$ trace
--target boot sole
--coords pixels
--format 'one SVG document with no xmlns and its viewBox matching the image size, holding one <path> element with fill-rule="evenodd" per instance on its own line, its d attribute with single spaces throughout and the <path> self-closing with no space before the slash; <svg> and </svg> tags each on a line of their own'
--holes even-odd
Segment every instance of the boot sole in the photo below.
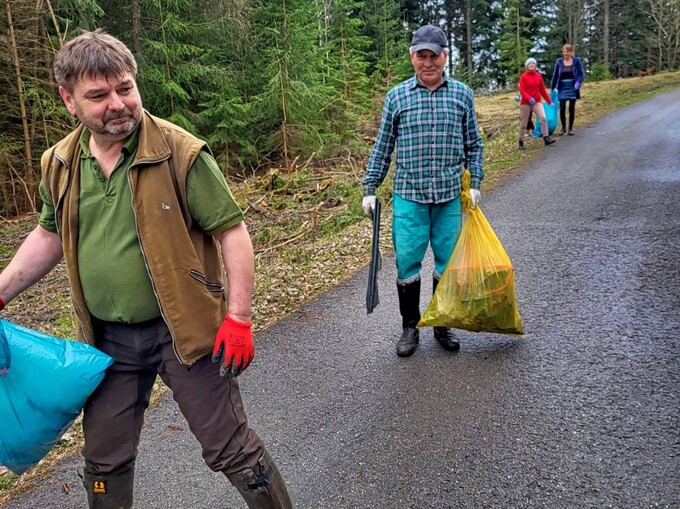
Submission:
<svg viewBox="0 0 680 509">
<path fill-rule="evenodd" d="M 413 350 L 405 352 L 400 352 L 398 351 L 396 352 L 399 357 L 410 357 L 415 351 L 415 347 Z"/>
<path fill-rule="evenodd" d="M 455 352 L 460 350 L 460 344 L 459 344 L 455 346 L 450 346 L 439 343 L 442 348 L 447 351 L 451 352 Z"/>
<path fill-rule="evenodd" d="M 460 344 L 459 342 L 453 343 L 455 344 L 445 343 L 440 340 L 440 339 L 435 337 L 435 338 L 437 342 L 444 350 L 452 352 L 459 351 L 460 349 Z"/>
</svg>

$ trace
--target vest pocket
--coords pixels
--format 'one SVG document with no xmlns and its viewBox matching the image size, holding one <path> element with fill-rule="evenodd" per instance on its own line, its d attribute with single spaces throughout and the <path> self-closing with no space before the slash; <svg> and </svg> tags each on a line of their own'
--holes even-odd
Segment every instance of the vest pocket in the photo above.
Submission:
<svg viewBox="0 0 680 509">
<path fill-rule="evenodd" d="M 210 292 L 218 293 L 222 293 L 224 291 L 224 287 L 221 283 L 217 282 L 209 282 L 203 273 L 195 269 L 190 269 L 189 274 L 193 279 L 199 282 L 205 286 Z"/>
</svg>

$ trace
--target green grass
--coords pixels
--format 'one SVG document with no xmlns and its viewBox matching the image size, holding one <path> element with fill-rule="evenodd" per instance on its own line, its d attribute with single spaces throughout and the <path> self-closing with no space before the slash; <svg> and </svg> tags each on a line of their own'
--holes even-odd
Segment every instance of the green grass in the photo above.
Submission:
<svg viewBox="0 0 680 509">
<path fill-rule="evenodd" d="M 13 485 L 16 476 L 12 475 L 14 474 L 10 474 L 6 476 L 0 476 L 0 491 L 9 489 Z"/>
</svg>

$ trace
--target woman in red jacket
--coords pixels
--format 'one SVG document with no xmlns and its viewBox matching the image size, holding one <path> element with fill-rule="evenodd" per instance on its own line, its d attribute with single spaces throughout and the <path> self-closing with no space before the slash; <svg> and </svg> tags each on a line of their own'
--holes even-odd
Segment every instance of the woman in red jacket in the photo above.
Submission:
<svg viewBox="0 0 680 509">
<path fill-rule="evenodd" d="M 525 63 L 526 71 L 519 78 L 520 106 L 519 149 L 525 149 L 523 140 L 527 124 L 533 111 L 539 120 L 545 145 L 552 145 L 555 141 L 550 138 L 545 112 L 541 100 L 542 96 L 549 105 L 553 104 L 546 89 L 542 74 L 537 71 L 537 64 L 535 58 L 528 58 Z"/>
</svg>

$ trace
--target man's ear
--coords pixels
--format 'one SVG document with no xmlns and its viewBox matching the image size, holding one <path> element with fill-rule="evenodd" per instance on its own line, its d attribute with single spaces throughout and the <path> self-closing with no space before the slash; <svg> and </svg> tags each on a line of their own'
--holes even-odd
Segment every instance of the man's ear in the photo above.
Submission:
<svg viewBox="0 0 680 509">
<path fill-rule="evenodd" d="M 72 115 L 76 115 L 76 111 L 75 104 L 72 94 L 67 91 L 63 86 L 59 86 L 59 93 L 62 99 L 68 110 Z"/>
</svg>

